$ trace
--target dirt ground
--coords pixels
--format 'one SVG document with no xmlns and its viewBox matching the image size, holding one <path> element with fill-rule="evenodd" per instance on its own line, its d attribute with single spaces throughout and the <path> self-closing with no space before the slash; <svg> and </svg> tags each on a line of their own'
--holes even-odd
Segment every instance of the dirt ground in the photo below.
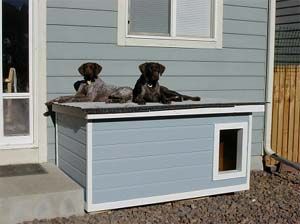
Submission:
<svg viewBox="0 0 300 224">
<path fill-rule="evenodd" d="M 24 222 L 27 224 L 76 224 L 82 223 L 95 224 L 159 224 L 214 223 L 231 223 L 229 224 L 240 223 L 244 224 L 249 223 L 257 224 L 262 223 L 274 224 L 293 223 L 300 224 L 300 172 L 286 172 L 280 173 L 252 172 L 251 177 L 251 189 L 248 191 L 197 199 L 180 201 L 162 204 L 110 211 L 102 213 L 77 217 L 62 218 L 58 218 L 50 220 L 35 220 L 31 222 Z"/>
</svg>

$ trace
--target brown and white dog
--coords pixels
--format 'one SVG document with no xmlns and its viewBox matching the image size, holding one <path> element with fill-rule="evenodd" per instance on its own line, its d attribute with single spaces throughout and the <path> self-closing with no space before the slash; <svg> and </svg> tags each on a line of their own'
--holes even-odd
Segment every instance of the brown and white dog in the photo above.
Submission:
<svg viewBox="0 0 300 224">
<path fill-rule="evenodd" d="M 129 87 L 118 87 L 113 85 L 107 84 L 99 77 L 100 72 L 102 71 L 102 67 L 96 63 L 83 63 L 78 69 L 79 73 L 84 77 L 84 80 L 81 80 L 74 83 L 74 87 L 76 91 L 77 91 L 75 95 L 69 96 L 64 96 L 56 98 L 47 102 L 46 105 L 48 108 L 48 112 L 44 114 L 49 116 L 52 112 L 52 104 L 55 103 L 78 102 L 96 102 L 119 103 L 125 103 L 128 101 L 132 100 L 132 89 Z"/>
<path fill-rule="evenodd" d="M 160 86 L 158 82 L 159 81 L 159 77 L 163 74 L 165 70 L 165 66 L 161 64 L 154 62 L 147 62 L 140 65 L 139 69 L 142 73 L 137 81 L 133 90 L 133 102 L 140 104 L 144 104 L 147 102 L 159 102 L 164 104 L 168 104 L 174 101 L 180 102 L 184 100 L 200 101 L 200 97 L 193 97 L 181 94 L 175 91 L 171 90 L 164 86 Z"/>
<path fill-rule="evenodd" d="M 106 83 L 100 78 L 98 76 L 102 69 L 102 67 L 95 63 L 86 63 L 81 65 L 78 70 L 80 74 L 84 77 L 84 81 L 78 81 L 81 82 L 78 88 L 76 95 L 82 95 L 88 97 L 88 101 L 95 102 L 120 103 L 125 103 L 132 99 L 132 89 L 129 87 L 120 87 L 112 85 Z M 78 82 L 74 83 L 75 90 L 77 85 L 78 87 Z"/>
</svg>

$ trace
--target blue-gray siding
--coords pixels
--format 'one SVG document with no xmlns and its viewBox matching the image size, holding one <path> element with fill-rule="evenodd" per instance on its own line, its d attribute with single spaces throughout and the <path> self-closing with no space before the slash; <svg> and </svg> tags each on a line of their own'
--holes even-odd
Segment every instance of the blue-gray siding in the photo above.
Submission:
<svg viewBox="0 0 300 224">
<path fill-rule="evenodd" d="M 244 102 L 249 101 L 265 101 L 267 20 L 268 0 L 239 1 L 231 0 L 224 0 L 224 49 L 195 49 L 173 48 L 141 47 L 117 47 L 117 0 L 89 0 L 85 1 L 69 0 L 48 0 L 47 42 L 48 58 L 47 64 L 48 70 L 48 98 L 50 99 L 60 95 L 73 94 L 73 82 L 81 78 L 76 69 L 84 62 L 93 61 L 100 63 L 103 67 L 101 77 L 107 82 L 116 84 L 133 86 L 139 75 L 138 65 L 146 61 L 159 61 L 167 67 L 166 71 L 162 77 L 160 82 L 171 88 L 185 93 L 205 97 L 213 97 L 239 100 Z M 254 119 L 253 155 L 261 155 L 263 124 L 262 126 L 263 114 L 258 114 Z M 49 150 L 48 157 L 51 162 L 54 158 L 54 151 L 53 124 L 49 121 L 48 134 Z"/>
<path fill-rule="evenodd" d="M 163 195 L 175 193 L 180 193 L 206 189 L 212 189 L 220 187 L 239 185 L 247 183 L 247 178 L 241 178 L 217 181 L 213 181 L 213 162 L 214 128 L 214 123 L 248 122 L 248 116 L 231 116 L 229 117 L 209 117 L 167 119 L 139 121 L 134 120 L 108 123 L 96 122 L 93 123 L 93 166 L 93 203 L 100 203 Z"/>
<path fill-rule="evenodd" d="M 57 121 L 58 119 L 58 160 L 59 168 L 61 169 L 74 180 L 85 189 L 86 183 L 86 124 L 85 120 L 61 114 L 58 114 Z"/>
</svg>

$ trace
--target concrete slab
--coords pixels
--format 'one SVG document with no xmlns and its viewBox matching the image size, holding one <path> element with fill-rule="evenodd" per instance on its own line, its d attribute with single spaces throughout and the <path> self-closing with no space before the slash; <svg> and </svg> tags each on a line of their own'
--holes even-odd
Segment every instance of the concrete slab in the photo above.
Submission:
<svg viewBox="0 0 300 224">
<path fill-rule="evenodd" d="M 35 219 L 42 219 L 58 217 L 65 217 L 73 215 L 80 215 L 84 213 L 84 196 L 83 189 L 55 166 L 51 164 L 42 164 L 43 168 L 48 172 L 43 174 L 9 177 L 4 177 L 0 178 L 0 224 L 12 224 Z"/>
</svg>

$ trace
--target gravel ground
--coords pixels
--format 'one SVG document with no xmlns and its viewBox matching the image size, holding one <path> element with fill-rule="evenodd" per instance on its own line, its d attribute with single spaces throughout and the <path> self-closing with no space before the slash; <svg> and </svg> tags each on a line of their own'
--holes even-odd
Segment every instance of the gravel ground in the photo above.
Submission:
<svg viewBox="0 0 300 224">
<path fill-rule="evenodd" d="M 296 223 L 300 224 L 300 173 L 294 173 L 288 172 L 271 174 L 264 172 L 252 172 L 251 177 L 251 188 L 249 191 L 190 200 L 179 201 L 175 202 L 127 209 L 123 209 L 79 217 L 59 218 L 48 220 L 35 220 L 31 222 L 26 222 L 23 224 L 77 224 L 81 223 L 96 224 L 161 224 L 210 223 L 245 223 L 251 223 L 255 224 L 260 223 L 266 223 L 270 224 L 277 223 Z"/>
</svg>

